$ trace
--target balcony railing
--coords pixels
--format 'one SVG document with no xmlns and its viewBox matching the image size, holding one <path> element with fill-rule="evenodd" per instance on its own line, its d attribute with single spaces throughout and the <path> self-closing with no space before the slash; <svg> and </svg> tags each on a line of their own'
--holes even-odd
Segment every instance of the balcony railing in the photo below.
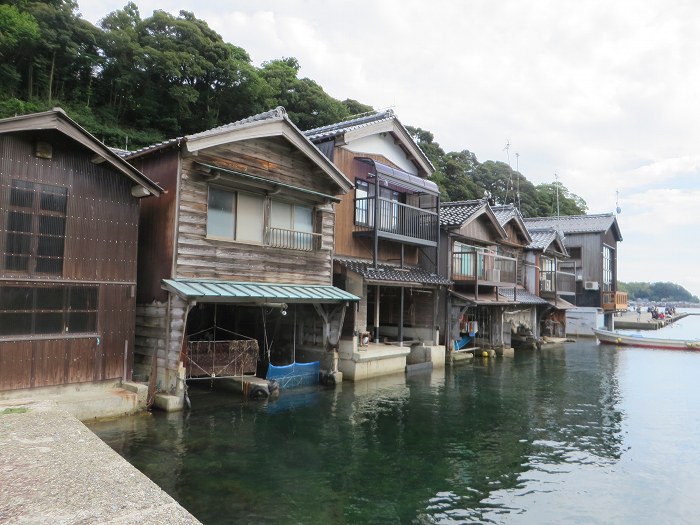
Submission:
<svg viewBox="0 0 700 525">
<path fill-rule="evenodd" d="M 377 229 L 381 237 L 409 240 L 413 239 L 433 243 L 437 242 L 437 235 L 438 213 L 383 198 L 367 197 L 355 199 L 355 232 L 373 232 L 375 224 L 375 212 L 378 211 Z M 378 202 L 379 209 L 375 211 L 375 202 Z"/>
<path fill-rule="evenodd" d="M 602 309 L 608 311 L 624 311 L 628 309 L 628 294 L 624 292 L 614 291 L 602 291 Z"/>
<path fill-rule="evenodd" d="M 540 270 L 540 296 L 553 296 L 556 294 L 568 294 L 575 295 L 576 291 L 576 277 L 574 273 L 560 271 Z"/>
<path fill-rule="evenodd" d="M 455 281 L 516 284 L 516 277 L 517 263 L 516 259 L 489 253 L 479 250 L 463 250 L 459 252 L 453 252 L 452 257 L 452 261 L 451 278 Z"/>
<path fill-rule="evenodd" d="M 265 244 L 272 247 L 306 251 L 315 251 L 320 248 L 321 238 L 321 234 L 279 228 L 267 227 L 265 237 Z"/>
</svg>

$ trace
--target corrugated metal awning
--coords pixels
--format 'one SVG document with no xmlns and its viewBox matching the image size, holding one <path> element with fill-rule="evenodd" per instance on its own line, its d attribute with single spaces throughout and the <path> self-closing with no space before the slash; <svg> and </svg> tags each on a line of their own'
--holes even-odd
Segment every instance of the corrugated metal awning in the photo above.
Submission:
<svg viewBox="0 0 700 525">
<path fill-rule="evenodd" d="M 258 304 L 282 302 L 287 303 L 333 303 L 351 301 L 359 301 L 358 297 L 336 287 L 328 285 L 310 285 L 246 282 L 223 281 L 204 279 L 164 279 L 162 283 L 164 289 L 185 299 L 203 302 L 236 303 L 245 303 Z"/>
</svg>

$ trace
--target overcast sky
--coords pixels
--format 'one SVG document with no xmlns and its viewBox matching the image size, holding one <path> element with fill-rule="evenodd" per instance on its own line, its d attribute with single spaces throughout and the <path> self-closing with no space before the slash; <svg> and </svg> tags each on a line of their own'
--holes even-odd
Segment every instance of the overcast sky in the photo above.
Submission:
<svg viewBox="0 0 700 525">
<path fill-rule="evenodd" d="M 430 130 L 445 151 L 471 150 L 480 161 L 493 160 L 508 162 L 534 184 L 558 180 L 588 203 L 590 213 L 614 212 L 619 202 L 623 241 L 619 246 L 619 280 L 676 282 L 700 297 L 700 70 L 700 3 L 693 0 L 530 0 L 357 0 L 350 2 L 307 0 L 135 0 L 143 19 L 159 8 L 177 15 L 182 8 L 207 22 L 224 40 L 246 49 L 255 64 L 283 57 L 296 57 L 302 66 L 301 76 L 314 79 L 335 99 L 352 98 L 378 109 L 392 107 L 403 124 Z M 79 0 L 79 11 L 92 23 L 127 3 L 123 0 Z"/>
</svg>

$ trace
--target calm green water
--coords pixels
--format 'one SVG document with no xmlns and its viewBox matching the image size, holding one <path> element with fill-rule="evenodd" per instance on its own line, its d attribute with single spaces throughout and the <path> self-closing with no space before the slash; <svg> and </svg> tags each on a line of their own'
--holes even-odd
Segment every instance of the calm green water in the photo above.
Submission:
<svg viewBox="0 0 700 525">
<path fill-rule="evenodd" d="M 624 349 L 582 341 L 560 347 L 520 353 L 511 359 L 482 360 L 408 378 L 402 376 L 355 384 L 345 383 L 339 389 L 286 392 L 275 402 L 243 402 L 229 395 L 204 390 L 192 392 L 193 410 L 180 414 L 157 413 L 90 426 L 104 440 L 206 524 L 240 523 L 271 524 L 430 524 L 495 523 L 502 524 L 619 524 L 698 523 L 697 496 L 700 491 L 700 388 L 700 352 Z M 685 321 L 685 329 L 700 333 L 700 316 Z"/>
</svg>

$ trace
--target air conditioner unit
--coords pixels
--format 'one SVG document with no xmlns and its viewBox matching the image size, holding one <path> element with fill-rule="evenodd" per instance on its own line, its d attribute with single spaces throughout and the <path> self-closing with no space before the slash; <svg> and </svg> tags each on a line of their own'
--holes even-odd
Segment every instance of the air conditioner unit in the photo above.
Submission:
<svg viewBox="0 0 700 525">
<path fill-rule="evenodd" d="M 596 281 L 585 281 L 584 285 L 584 289 L 587 290 L 599 290 L 599 283 Z"/>
<path fill-rule="evenodd" d="M 541 284 L 542 284 L 542 291 L 544 291 L 549 292 L 553 290 L 553 285 L 552 281 L 547 280 L 543 280 Z"/>
<path fill-rule="evenodd" d="M 500 282 L 500 269 L 494 269 L 488 269 L 487 272 L 487 280 L 493 282 Z"/>
</svg>

